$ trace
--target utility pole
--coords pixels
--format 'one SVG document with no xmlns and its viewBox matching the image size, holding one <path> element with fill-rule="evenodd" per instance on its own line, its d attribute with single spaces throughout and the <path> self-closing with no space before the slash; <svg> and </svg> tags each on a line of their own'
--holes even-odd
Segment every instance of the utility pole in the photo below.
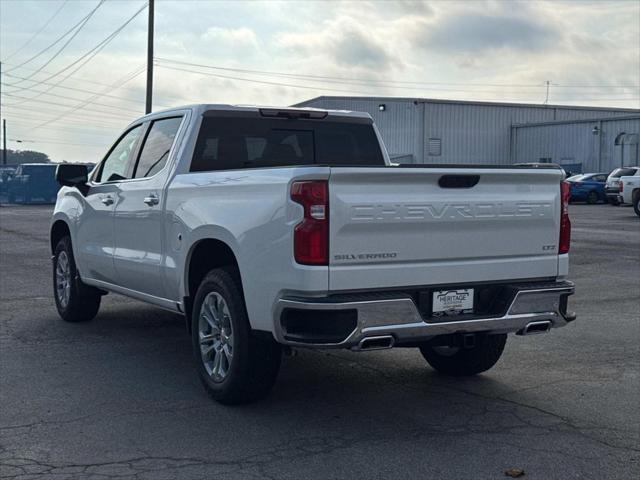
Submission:
<svg viewBox="0 0 640 480">
<path fill-rule="evenodd" d="M 1 90 L 2 72 L 2 62 L 0 62 L 0 119 L 1 117 Z"/>
<path fill-rule="evenodd" d="M 546 105 L 548 104 L 549 96 L 549 91 L 550 81 L 548 80 L 545 82 L 546 86 L 546 95 L 544 103 L 544 105 Z"/>
<path fill-rule="evenodd" d="M 2 119 L 3 127 L 3 146 L 4 144 L 2 156 L 3 161 L 3 165 L 6 165 L 7 158 L 6 143 L 6 120 Z M 2 69 L 2 64 L 0 61 L 0 118 L 2 118 L 1 111 L 2 113 L 1 106 L 1 102 L 2 98 L 1 93 Z"/>
<path fill-rule="evenodd" d="M 147 55 L 147 70 L 146 93 L 146 99 L 145 114 L 151 113 L 152 109 L 153 72 L 153 53 L 154 31 L 154 0 L 149 0 L 148 11 L 148 32 Z"/>
<path fill-rule="evenodd" d="M 6 127 L 6 119 L 2 119 L 3 139 L 3 156 L 2 154 L 3 160 L 3 165 L 7 165 L 7 148 L 6 144 L 7 140 Z"/>
</svg>

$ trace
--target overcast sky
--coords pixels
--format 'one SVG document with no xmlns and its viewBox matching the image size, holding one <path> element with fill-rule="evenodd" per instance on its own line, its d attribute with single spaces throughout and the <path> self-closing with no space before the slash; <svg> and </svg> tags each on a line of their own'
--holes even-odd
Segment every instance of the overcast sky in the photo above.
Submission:
<svg viewBox="0 0 640 480">
<path fill-rule="evenodd" d="M 640 108 L 640 1 L 512 2 L 508 1 L 428 2 L 399 1 L 317 2 L 225 2 L 156 0 L 156 24 L 154 109 L 195 102 L 287 105 L 320 95 L 374 95 L 544 103 L 546 81 L 551 81 L 549 103 Z M 56 161 L 99 161 L 120 130 L 144 111 L 147 12 L 146 8 L 93 56 L 93 50 L 146 4 L 142 1 L 106 0 L 89 19 L 43 54 L 32 58 L 59 38 L 97 7 L 100 0 L 0 0 L 0 58 L 3 62 L 2 89 L 2 116 L 7 118 L 9 148 L 40 150 Z"/>
</svg>

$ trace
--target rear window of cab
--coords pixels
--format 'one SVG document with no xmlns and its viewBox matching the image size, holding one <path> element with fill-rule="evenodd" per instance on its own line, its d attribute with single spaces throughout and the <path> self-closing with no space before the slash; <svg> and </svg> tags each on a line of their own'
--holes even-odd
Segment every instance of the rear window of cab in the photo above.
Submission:
<svg viewBox="0 0 640 480">
<path fill-rule="evenodd" d="M 230 116 L 204 116 L 192 160 L 190 172 L 220 170 L 310 165 L 349 166 L 385 166 L 384 158 L 372 124 L 361 122 L 342 122 L 338 121 Z"/>
</svg>

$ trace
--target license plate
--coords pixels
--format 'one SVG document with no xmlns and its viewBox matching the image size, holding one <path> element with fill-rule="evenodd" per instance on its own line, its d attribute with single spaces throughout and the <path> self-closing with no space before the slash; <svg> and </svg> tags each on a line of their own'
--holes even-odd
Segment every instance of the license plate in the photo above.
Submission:
<svg viewBox="0 0 640 480">
<path fill-rule="evenodd" d="M 455 289 L 436 291 L 433 292 L 432 305 L 432 312 L 434 316 L 455 315 L 473 313 L 474 289 L 469 288 L 465 289 Z"/>
</svg>

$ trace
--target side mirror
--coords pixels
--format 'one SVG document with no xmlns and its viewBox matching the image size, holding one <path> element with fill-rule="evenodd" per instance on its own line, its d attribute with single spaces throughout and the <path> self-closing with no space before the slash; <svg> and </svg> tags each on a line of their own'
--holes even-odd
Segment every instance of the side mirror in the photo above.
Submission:
<svg viewBox="0 0 640 480">
<path fill-rule="evenodd" d="M 72 164 L 61 164 L 57 166 L 55 176 L 56 180 L 60 185 L 65 186 L 76 187 L 82 192 L 86 191 L 86 188 L 88 180 L 88 170 L 86 165 Z"/>
</svg>

